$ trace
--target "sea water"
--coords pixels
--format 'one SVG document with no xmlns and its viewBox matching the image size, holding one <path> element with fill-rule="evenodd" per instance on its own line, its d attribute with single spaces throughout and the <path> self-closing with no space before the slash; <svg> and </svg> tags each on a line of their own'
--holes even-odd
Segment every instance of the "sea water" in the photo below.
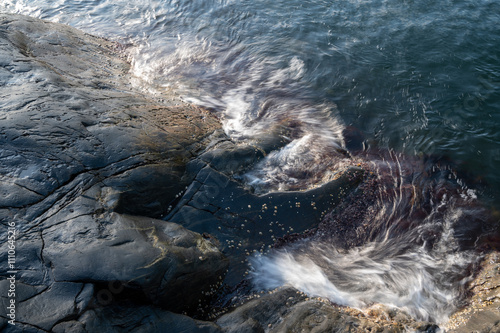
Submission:
<svg viewBox="0 0 500 333">
<path fill-rule="evenodd" d="M 286 182 L 294 180 L 285 175 L 281 178 L 261 170 L 275 165 L 284 166 L 300 152 L 309 162 L 324 150 L 343 145 L 341 133 L 344 126 L 354 126 L 380 147 L 394 149 L 405 153 L 445 156 L 486 187 L 486 196 L 498 199 L 500 155 L 499 109 L 500 37 L 500 3 L 490 0 L 439 1 L 361 0 L 339 1 L 272 1 L 266 0 L 134 1 L 116 0 L 81 1 L 5 0 L 0 3 L 0 11 L 19 13 L 68 24 L 92 33 L 119 41 L 126 45 L 134 66 L 132 74 L 157 89 L 173 89 L 189 101 L 212 107 L 220 113 L 227 134 L 235 140 L 248 142 L 275 133 L 282 127 L 294 127 L 293 134 L 280 136 L 284 147 L 246 177 L 272 190 L 286 187 Z M 316 153 L 308 153 L 304 146 L 316 149 Z"/>
<path fill-rule="evenodd" d="M 386 0 L 305 1 L 287 0 L 206 0 L 136 1 L 114 0 L 2 0 L 0 11 L 18 13 L 67 24 L 122 43 L 132 63 L 131 77 L 140 86 L 151 91 L 168 90 L 180 95 L 187 101 L 208 107 L 220 117 L 227 135 L 240 144 L 260 145 L 270 141 L 277 143 L 264 159 L 237 177 L 258 193 L 310 188 L 326 182 L 336 166 L 332 155 L 341 154 L 346 146 L 344 129 L 355 128 L 362 138 L 364 147 L 390 150 L 407 156 L 428 157 L 430 161 L 447 161 L 464 178 L 458 180 L 466 196 L 498 208 L 500 195 L 500 94 L 500 3 L 493 0 L 452 0 L 434 1 Z M 458 277 L 472 259 L 470 252 L 458 251 L 451 231 L 461 208 L 448 203 L 434 202 L 437 210 L 442 203 L 447 206 L 446 219 L 433 220 L 431 215 L 416 229 L 398 238 L 381 238 L 344 252 L 331 245 L 302 243 L 253 259 L 252 273 L 256 288 L 271 288 L 287 283 L 309 293 L 330 298 L 334 302 L 361 308 L 377 302 L 403 309 L 416 317 L 441 322 L 454 310 L 458 285 L 466 283 L 466 278 L 451 282 L 444 277 L 451 271 Z M 431 250 L 424 246 L 406 246 L 421 229 L 436 224 L 441 225 L 441 238 Z"/>
</svg>

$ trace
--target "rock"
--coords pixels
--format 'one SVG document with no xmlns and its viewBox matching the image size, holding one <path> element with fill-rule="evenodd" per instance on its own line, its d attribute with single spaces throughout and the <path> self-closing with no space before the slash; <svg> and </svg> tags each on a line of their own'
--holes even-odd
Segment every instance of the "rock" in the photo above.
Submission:
<svg viewBox="0 0 500 333">
<path fill-rule="evenodd" d="M 6 330 L 14 331 L 20 327 L 27 332 L 86 329 L 86 321 L 74 322 L 76 318 L 85 318 L 90 308 L 130 298 L 177 311 L 196 311 L 199 302 L 215 288 L 227 268 L 227 261 L 211 241 L 178 225 L 153 218 L 167 214 L 169 204 L 175 204 L 196 175 L 187 169 L 188 162 L 202 153 L 211 141 L 210 135 L 221 126 L 218 119 L 206 110 L 182 102 L 174 96 L 144 92 L 130 83 L 130 65 L 119 52 L 118 44 L 83 33 L 70 27 L 14 14 L 0 14 L 0 200 L 0 221 L 5 227 L 9 223 L 15 225 L 15 262 L 8 267 L 8 243 L 0 244 L 0 275 L 4 278 L 14 269 L 16 278 L 17 326 L 7 325 L 4 311 L 0 311 L 1 325 Z M 2 305 L 9 301 L 4 280 L 0 283 Z M 0 232 L 1 240 L 7 239 L 7 227 Z M 114 318 L 108 318 L 109 327 L 115 327 Z"/>
<path fill-rule="evenodd" d="M 178 311 L 196 311 L 200 299 L 217 287 L 227 267 L 227 261 L 214 245 L 200 235 L 175 224 L 149 218 L 128 216 L 112 213 L 103 216 L 97 221 L 90 215 L 82 215 L 46 229 L 42 232 L 44 245 L 40 255 L 43 259 L 43 269 L 37 273 L 43 274 L 38 281 L 29 278 L 34 274 L 21 272 L 17 275 L 18 281 L 45 283 L 45 285 L 31 285 L 17 282 L 17 299 L 18 305 L 17 320 L 22 323 L 30 323 L 49 331 L 54 324 L 67 317 L 71 317 L 84 311 L 91 301 L 107 302 L 106 294 L 94 296 L 93 284 L 105 284 L 110 281 L 120 281 L 123 285 L 114 288 L 124 294 L 136 290 L 138 295 L 144 295 L 152 303 Z M 1 294 L 7 303 L 7 289 L 5 285 Z M 19 255 L 24 254 L 24 247 L 19 247 Z M 110 288 L 109 297 L 113 297 L 114 290 Z M 87 281 L 93 283 L 83 285 L 82 281 Z"/>
<path fill-rule="evenodd" d="M 25 324 L 36 327 L 45 331 L 49 331 L 57 322 L 81 314 L 83 310 L 87 307 L 89 301 L 93 294 L 93 286 L 89 284 L 65 282 L 54 282 L 50 287 L 46 286 L 33 286 L 18 282 L 16 285 L 16 305 L 15 320 L 17 324 Z M 6 279 L 0 284 L 2 308 L 5 308 L 8 304 Z"/>
<path fill-rule="evenodd" d="M 263 332 L 268 330 L 268 328 L 279 323 L 289 310 L 292 307 L 299 303 L 304 301 L 306 297 L 292 288 L 284 288 L 272 294 L 258 294 L 254 296 L 256 299 L 251 300 L 219 318 L 216 322 L 225 332 Z"/>
<path fill-rule="evenodd" d="M 231 260 L 230 270 L 225 282 L 230 285 L 234 285 L 241 281 L 242 275 L 248 267 L 246 257 L 250 253 L 267 249 L 280 238 L 290 233 L 301 233 L 318 225 L 325 214 L 334 207 L 363 181 L 364 175 L 363 168 L 353 167 L 338 175 L 338 178 L 320 187 L 306 191 L 277 192 L 264 195 L 257 195 L 246 189 L 238 182 L 198 160 L 194 160 L 190 168 L 194 170 L 200 170 L 176 207 L 165 219 L 180 224 L 189 229 L 201 233 L 206 233 L 220 242 L 223 253 Z"/>
<path fill-rule="evenodd" d="M 217 130 L 211 137 L 211 144 L 206 152 L 200 155 L 199 159 L 201 160 L 217 171 L 228 175 L 239 174 L 245 171 L 265 156 L 265 151 L 260 147 L 252 144 L 242 143 L 237 144 L 229 139 L 222 130 Z"/>
<path fill-rule="evenodd" d="M 147 333 L 151 332 L 188 333 L 194 332 L 205 333 L 222 333 L 221 328 L 214 323 L 200 320 L 195 320 L 187 316 L 170 312 L 159 308 L 148 306 L 136 306 L 128 304 L 126 305 L 115 305 L 91 309 L 87 311 L 82 315 L 58 323 L 49 331 L 56 333 L 64 333 L 68 332 L 75 333 L 100 332 L 105 333 L 118 333 L 134 331 Z M 2 332 L 28 332 L 39 333 L 48 331 L 18 322 L 15 326 L 4 326 Z"/>
<path fill-rule="evenodd" d="M 0 207 L 23 208 L 41 202 L 80 175 L 91 175 L 95 181 L 106 181 L 120 193 L 117 208 L 119 212 L 159 217 L 180 192 L 190 183 L 189 177 L 184 177 L 185 164 L 208 144 L 204 139 L 220 126 L 218 120 L 207 111 L 182 103 L 171 96 L 153 96 L 143 93 L 131 85 L 129 77 L 130 64 L 115 51 L 118 46 L 111 42 L 91 36 L 70 27 L 12 14 L 2 14 L 0 18 L 0 52 L 3 64 L 0 75 L 0 91 L 2 111 L 0 115 L 1 170 Z"/>
<path fill-rule="evenodd" d="M 44 229 L 43 236 L 45 244 L 43 255 L 46 265 L 51 266 L 51 273 L 56 281 L 92 281 L 96 283 L 105 283 L 111 281 L 120 281 L 134 289 L 140 289 L 152 303 L 177 311 L 196 310 L 200 295 L 213 289 L 227 268 L 227 261 L 214 245 L 200 235 L 175 224 L 149 218 L 128 216 L 113 213 L 108 216 L 104 215 L 97 221 L 88 216 L 80 216 L 54 228 Z"/>
<path fill-rule="evenodd" d="M 151 332 L 188 333 L 194 332 L 205 333 L 222 333 L 221 329 L 215 324 L 210 322 L 195 320 L 187 316 L 173 313 L 158 308 L 146 306 L 111 306 L 90 310 L 76 320 L 63 322 L 55 326 L 52 331 L 55 333 L 72 332 L 98 332 L 107 333 L 130 332 L 132 327 L 134 332 L 142 332 L 147 333 Z"/>
<path fill-rule="evenodd" d="M 472 297 L 470 298 L 469 303 L 466 307 L 452 316 L 446 326 L 447 332 L 459 333 L 472 332 L 492 333 L 496 332 L 500 332 L 500 252 L 493 252 L 486 255 L 481 266 L 482 268 L 480 272 L 470 284 Z"/>
</svg>

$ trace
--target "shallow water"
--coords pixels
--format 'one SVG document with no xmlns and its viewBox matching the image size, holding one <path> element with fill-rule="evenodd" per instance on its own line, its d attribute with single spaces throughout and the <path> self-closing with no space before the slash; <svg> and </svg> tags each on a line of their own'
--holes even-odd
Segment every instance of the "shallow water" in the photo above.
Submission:
<svg viewBox="0 0 500 333">
<path fill-rule="evenodd" d="M 137 2 L 121 0 L 80 1 L 4 0 L 0 5 L 0 11 L 20 13 L 72 25 L 88 32 L 119 41 L 124 45 L 133 63 L 132 75 L 140 79 L 137 83 L 148 89 L 171 90 L 188 101 L 209 107 L 221 117 L 226 134 L 236 141 L 266 149 L 271 141 L 273 148 L 265 158 L 238 177 L 258 193 L 315 187 L 331 179 L 341 166 L 346 142 L 343 132 L 347 128 L 354 128 L 362 139 L 364 148 L 388 149 L 411 157 L 430 156 L 425 167 L 446 160 L 460 174 L 457 181 L 464 192 L 498 208 L 500 200 L 500 98 L 499 91 L 500 69 L 500 3 L 490 0 L 402 1 L 398 0 L 300 1 L 245 1 L 241 0 L 171 1 L 154 0 Z M 254 261 L 255 284 L 264 288 L 287 282 L 311 293 L 333 298 L 338 302 L 362 307 L 375 301 L 403 308 L 418 317 L 444 321 L 457 298 L 457 287 L 467 281 L 458 277 L 472 260 L 468 251 L 456 252 L 455 235 L 442 232 L 432 251 L 420 245 L 406 247 L 396 238 L 370 240 L 346 253 L 325 245 L 308 246 L 305 254 L 295 248 L 270 254 Z M 413 205 L 393 195 L 380 206 L 394 214 L 385 216 L 392 221 L 402 218 Z M 442 230 L 453 229 L 453 213 L 458 214 L 460 208 L 449 205 L 448 220 L 422 220 L 422 225 L 403 235 L 410 238 L 427 225 L 440 225 Z M 348 270 L 360 286 L 354 288 L 338 276 Z M 295 278 L 310 273 L 317 284 L 306 286 Z M 457 281 L 442 279 L 450 270 L 456 273 Z M 293 262 L 298 272 L 282 272 Z M 402 293 L 408 285 L 413 292 Z M 379 233 L 383 236 L 388 229 L 381 228 Z M 262 273 L 274 265 L 267 275 Z M 395 173 L 392 181 L 399 182 Z"/>
</svg>

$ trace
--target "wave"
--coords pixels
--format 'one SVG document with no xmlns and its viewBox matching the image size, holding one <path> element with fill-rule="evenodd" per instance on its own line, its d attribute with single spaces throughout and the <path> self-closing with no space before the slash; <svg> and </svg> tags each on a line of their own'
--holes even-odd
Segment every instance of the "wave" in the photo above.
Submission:
<svg viewBox="0 0 500 333">
<path fill-rule="evenodd" d="M 250 278 L 256 290 L 269 290 L 285 285 L 289 285 L 311 296 L 327 298 L 334 303 L 364 310 L 375 304 L 382 304 L 390 308 L 397 308 L 420 320 L 432 321 L 441 324 L 446 322 L 451 314 L 458 309 L 464 300 L 467 284 L 471 278 L 471 271 L 481 256 L 475 250 L 477 237 L 483 232 L 485 211 L 477 203 L 477 197 L 474 191 L 466 188 L 460 180 L 455 178 L 449 169 L 429 166 L 430 170 L 414 170 L 414 165 L 392 154 L 392 159 L 371 163 L 376 166 L 377 173 L 372 184 L 364 184 L 357 194 L 348 199 L 347 206 L 330 213 L 318 227 L 316 234 L 308 239 L 251 258 Z"/>
<path fill-rule="evenodd" d="M 342 133 L 345 128 L 336 114 L 336 106 L 331 103 L 319 103 L 308 95 L 307 88 L 301 80 L 306 70 L 303 60 L 293 57 L 287 61 L 281 58 L 260 58 L 244 54 L 243 49 L 230 60 L 233 66 L 242 63 L 236 67 L 226 64 L 227 69 L 221 69 L 221 62 L 228 61 L 226 53 L 221 54 L 218 46 L 204 41 L 195 42 L 179 42 L 178 48 L 172 49 L 166 46 L 162 48 L 163 55 L 147 53 L 140 56 L 140 52 L 134 55 L 134 73 L 144 78 L 150 83 L 165 82 L 163 87 L 168 86 L 174 77 L 178 76 L 182 83 L 176 84 L 176 89 L 187 101 L 212 109 L 220 118 L 226 135 L 234 141 L 252 145 L 264 152 L 266 156 L 249 170 L 236 176 L 254 189 L 256 193 L 266 193 L 275 191 L 304 190 L 323 184 L 331 179 L 332 175 L 342 170 L 342 165 L 347 154 Z M 205 79 L 201 82 L 197 79 L 201 74 Z M 168 83 L 161 77 L 168 77 Z"/>
<path fill-rule="evenodd" d="M 361 309 L 365 309 L 375 304 L 383 304 L 391 308 L 397 308 L 406 312 L 415 318 L 444 324 L 460 304 L 460 295 L 469 279 L 462 274 L 470 264 L 475 255 L 467 252 L 456 252 L 451 248 L 444 252 L 430 253 L 422 246 L 404 252 L 406 245 L 393 240 L 380 243 L 376 242 L 352 249 L 346 253 L 342 253 L 332 245 L 306 242 L 286 250 L 277 250 L 267 255 L 255 257 L 251 260 L 252 267 L 251 274 L 255 288 L 259 290 L 269 290 L 285 285 L 289 285 L 313 297 L 324 297 L 337 304 Z"/>
</svg>

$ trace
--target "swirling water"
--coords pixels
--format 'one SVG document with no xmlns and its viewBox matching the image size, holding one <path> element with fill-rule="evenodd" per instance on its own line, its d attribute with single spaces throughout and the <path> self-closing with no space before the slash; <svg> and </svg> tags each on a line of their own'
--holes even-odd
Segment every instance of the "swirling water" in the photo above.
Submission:
<svg viewBox="0 0 500 333">
<path fill-rule="evenodd" d="M 188 101 L 209 107 L 221 117 L 227 135 L 242 145 L 272 146 L 266 157 L 238 177 L 259 192 L 307 188 L 319 185 L 334 176 L 346 145 L 343 132 L 348 127 L 356 128 L 364 137 L 364 147 L 375 146 L 411 156 L 427 156 L 449 161 L 479 189 L 476 193 L 488 204 L 498 207 L 500 183 L 500 102 L 499 89 L 500 67 L 500 4 L 492 0 L 446 0 L 442 1 L 372 0 L 323 1 L 165 0 L 128 1 L 124 0 L 5 0 L 0 3 L 0 11 L 20 13 L 71 25 L 91 33 L 117 40 L 126 46 L 133 64 L 132 73 L 146 89 L 172 90 Z M 433 251 L 421 246 L 406 247 L 396 238 L 378 239 L 346 252 L 324 245 L 304 246 L 270 254 L 254 260 L 255 284 L 264 288 L 287 282 L 313 293 L 333 298 L 338 302 L 360 307 L 377 301 L 406 309 L 414 315 L 443 322 L 450 312 L 446 305 L 456 298 L 454 287 L 441 276 L 450 270 L 462 271 L 470 260 L 468 252 L 457 252 L 452 229 L 461 208 L 447 205 L 447 219 L 438 219 L 443 231 Z M 358 282 L 363 287 L 355 289 L 339 276 L 346 271 L 351 272 L 352 283 Z M 275 276 L 289 269 L 291 263 L 301 263 L 293 276 Z M 415 232 L 438 221 L 428 218 Z M 324 281 L 313 286 L 304 282 L 318 280 Z M 405 287 L 416 292 L 403 294 Z"/>
<path fill-rule="evenodd" d="M 335 247 L 322 244 L 300 244 L 286 250 L 276 251 L 269 255 L 252 258 L 252 264 L 254 269 L 251 273 L 256 287 L 265 290 L 273 289 L 285 285 L 290 285 L 312 297 L 323 297 L 337 304 L 358 308 L 362 310 L 376 304 L 383 304 L 387 307 L 401 309 L 415 318 L 443 324 L 458 307 L 461 289 L 448 281 L 450 274 L 454 276 L 470 262 L 472 255 L 463 253 L 430 253 L 423 248 L 417 248 L 403 252 L 404 244 L 386 241 L 379 243 L 371 243 L 359 248 L 355 248 L 346 253 L 339 252 Z M 462 279 L 458 285 L 462 287 L 468 279 Z"/>
<path fill-rule="evenodd" d="M 461 306 L 466 286 L 471 279 L 469 270 L 476 262 L 477 254 L 469 243 L 475 241 L 474 233 L 484 215 L 484 209 L 477 204 L 475 191 L 464 188 L 455 193 L 449 189 L 440 193 L 439 189 L 449 186 L 442 183 L 434 188 L 426 188 L 415 175 L 408 176 L 408 170 L 402 170 L 394 161 L 385 161 L 377 168 L 379 180 L 388 166 L 397 169 L 390 177 L 395 183 L 382 182 L 386 185 L 376 188 L 374 201 L 367 205 L 365 214 L 354 213 L 355 222 L 351 218 L 352 211 L 340 211 L 341 219 L 348 221 L 337 224 L 332 224 L 329 228 L 353 223 L 366 226 L 367 234 L 359 237 L 362 241 L 346 248 L 338 238 L 321 235 L 325 229 L 321 227 L 316 236 L 280 249 L 274 249 L 263 255 L 254 256 L 251 260 L 250 276 L 258 289 L 270 290 L 283 285 L 290 285 L 312 296 L 326 298 L 337 304 L 353 307 L 363 310 L 377 304 L 382 304 L 387 307 L 400 309 L 418 319 L 444 324 L 452 313 Z M 427 199 L 431 204 L 425 210 L 411 202 L 422 200 L 417 191 L 424 192 L 433 198 Z M 449 176 L 449 170 L 438 170 L 441 180 Z M 344 231 L 340 237 L 353 237 Z M 357 228 L 356 233 L 363 233 L 363 229 Z M 436 177 L 436 173 L 432 174 L 426 177 Z"/>
</svg>

